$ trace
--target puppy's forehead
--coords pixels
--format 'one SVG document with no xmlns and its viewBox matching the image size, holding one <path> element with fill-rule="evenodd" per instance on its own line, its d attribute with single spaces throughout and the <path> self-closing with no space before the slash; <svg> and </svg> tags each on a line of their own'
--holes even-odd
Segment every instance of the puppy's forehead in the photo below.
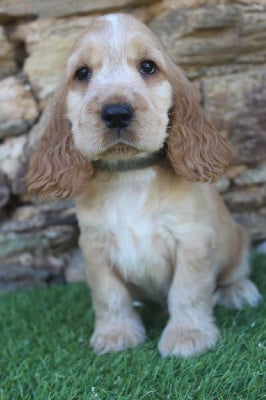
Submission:
<svg viewBox="0 0 266 400">
<path fill-rule="evenodd" d="M 83 51 L 89 51 L 92 57 L 100 53 L 103 57 L 106 54 L 116 56 L 121 56 L 121 52 L 131 52 L 133 57 L 133 51 L 141 51 L 145 47 L 158 47 L 158 41 L 152 33 L 150 29 L 142 23 L 131 16 L 120 14 L 112 14 L 100 17 L 94 19 L 88 28 L 77 42 L 73 53 L 79 53 Z"/>
<path fill-rule="evenodd" d="M 107 37 L 111 39 L 121 37 L 121 40 L 124 40 L 132 35 L 132 33 L 137 33 L 144 34 L 148 36 L 152 36 L 153 35 L 150 29 L 145 25 L 141 22 L 134 18 L 128 15 L 120 14 L 112 14 L 99 17 L 94 19 L 91 24 L 86 35 L 86 31 L 83 39 L 86 40 L 86 36 L 95 36 L 95 38 L 102 36 L 100 35 Z"/>
</svg>

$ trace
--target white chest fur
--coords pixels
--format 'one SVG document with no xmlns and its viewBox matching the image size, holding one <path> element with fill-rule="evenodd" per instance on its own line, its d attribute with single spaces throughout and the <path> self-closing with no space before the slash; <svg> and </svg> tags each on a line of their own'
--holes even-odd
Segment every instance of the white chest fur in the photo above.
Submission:
<svg viewBox="0 0 266 400">
<path fill-rule="evenodd" d="M 125 281 L 147 288 L 151 291 L 150 295 L 156 298 L 156 292 L 167 292 L 172 274 L 171 260 L 176 245 L 165 218 L 164 212 L 160 208 L 160 203 L 153 202 L 149 206 L 149 191 L 155 177 L 155 171 L 148 168 L 145 172 L 132 174 L 122 173 L 120 178 L 113 182 L 103 182 L 101 189 L 93 199 L 85 204 L 82 201 L 78 202 L 78 214 L 81 230 L 92 236 L 102 243 L 111 267 L 117 269 Z"/>
</svg>

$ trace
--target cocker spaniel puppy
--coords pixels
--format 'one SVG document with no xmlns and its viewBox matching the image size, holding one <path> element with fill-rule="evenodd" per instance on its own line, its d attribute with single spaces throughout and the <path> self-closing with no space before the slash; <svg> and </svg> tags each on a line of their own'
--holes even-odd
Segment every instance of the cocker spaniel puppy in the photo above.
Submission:
<svg viewBox="0 0 266 400">
<path fill-rule="evenodd" d="M 76 42 L 67 61 L 63 78 L 53 100 L 49 124 L 32 159 L 26 179 L 31 193 L 60 198 L 75 197 L 81 234 L 80 244 L 87 263 L 88 282 L 91 288 L 96 320 L 91 345 L 97 353 L 121 350 L 142 343 L 145 338 L 145 329 L 133 305 L 133 299 L 149 299 L 168 305 L 169 319 L 158 344 L 161 355 L 191 356 L 214 346 L 219 335 L 213 316 L 214 303 L 239 309 L 245 306 L 255 306 L 260 298 L 259 292 L 249 279 L 248 252 L 248 239 L 245 230 L 233 221 L 216 190 L 210 183 L 223 174 L 230 157 L 230 147 L 227 141 L 216 132 L 199 107 L 191 86 L 180 69 L 170 60 L 148 27 L 129 15 L 117 14 L 93 19 L 88 28 Z"/>
</svg>

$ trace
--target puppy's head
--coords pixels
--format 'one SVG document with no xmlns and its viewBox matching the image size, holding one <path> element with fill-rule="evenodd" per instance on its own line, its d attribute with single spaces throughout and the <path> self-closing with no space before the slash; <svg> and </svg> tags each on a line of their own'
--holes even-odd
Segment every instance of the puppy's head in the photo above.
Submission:
<svg viewBox="0 0 266 400">
<path fill-rule="evenodd" d="M 114 164 L 118 160 L 145 158 L 157 152 L 166 145 L 168 157 L 177 174 L 190 180 L 201 181 L 212 181 L 223 173 L 230 155 L 230 149 L 228 143 L 216 133 L 204 116 L 195 99 L 190 85 L 181 71 L 171 62 L 150 30 L 140 22 L 129 16 L 120 14 L 106 16 L 93 19 L 89 27 L 76 42 L 68 59 L 63 80 L 54 97 L 49 125 L 33 158 L 26 179 L 32 192 L 44 195 L 48 194 L 63 198 L 79 194 L 93 173 L 94 162 L 99 160 Z"/>
</svg>

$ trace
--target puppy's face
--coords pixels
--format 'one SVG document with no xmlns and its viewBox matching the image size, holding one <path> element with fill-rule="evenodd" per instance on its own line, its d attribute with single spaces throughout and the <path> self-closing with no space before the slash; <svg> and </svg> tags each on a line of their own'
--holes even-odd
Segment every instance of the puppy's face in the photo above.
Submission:
<svg viewBox="0 0 266 400">
<path fill-rule="evenodd" d="M 120 14 L 93 18 L 87 30 L 77 41 L 68 60 L 62 81 L 55 94 L 49 122 L 37 150 L 32 158 L 26 179 L 31 193 L 54 197 L 65 198 L 75 196 L 82 192 L 97 169 L 97 160 L 114 160 L 144 157 L 165 147 L 168 161 L 178 176 L 191 181 L 212 182 L 224 172 L 230 158 L 230 147 L 227 141 L 218 134 L 204 115 L 193 92 L 193 88 L 179 68 L 170 60 L 149 28 L 129 15 Z"/>
<path fill-rule="evenodd" d="M 66 98 L 66 112 L 72 126 L 75 147 L 87 158 L 94 160 L 108 158 L 122 158 L 144 153 L 151 153 L 160 149 L 166 141 L 168 120 L 168 112 L 172 105 L 173 99 L 172 87 L 167 77 L 167 70 L 165 58 L 158 42 L 149 29 L 135 19 L 119 15 L 112 15 L 96 19 L 75 46 L 67 64 L 67 77 L 69 84 L 69 89 Z"/>
</svg>

